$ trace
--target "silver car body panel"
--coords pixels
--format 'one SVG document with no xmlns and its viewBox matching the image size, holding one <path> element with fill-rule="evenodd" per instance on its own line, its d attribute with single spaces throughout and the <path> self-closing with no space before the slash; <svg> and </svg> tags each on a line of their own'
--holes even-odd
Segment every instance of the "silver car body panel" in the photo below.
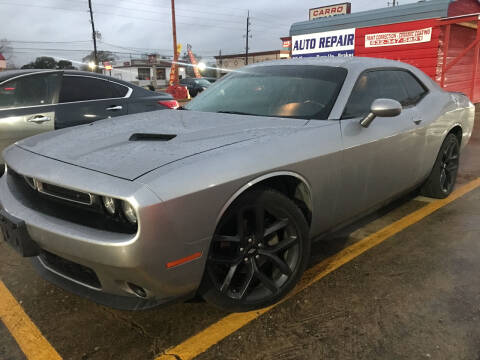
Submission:
<svg viewBox="0 0 480 360">
<path fill-rule="evenodd" d="M 99 277 L 102 287 L 98 292 L 115 295 L 133 296 L 124 283 L 131 282 L 147 289 L 149 297 L 164 301 L 193 294 L 201 282 L 211 239 L 220 218 L 232 202 L 251 187 L 271 178 L 292 177 L 304 184 L 312 213 L 310 234 L 313 238 L 421 184 L 431 171 L 442 142 L 449 131 L 459 125 L 462 130 L 462 149 L 470 139 L 475 109 L 464 95 L 444 92 L 422 72 L 406 64 L 387 60 L 352 58 L 348 59 L 303 59 L 277 61 L 254 66 L 282 65 L 325 65 L 346 67 L 348 74 L 328 120 L 305 120 L 179 111 L 152 112 L 129 116 L 41 135 L 24 140 L 4 151 L 5 162 L 17 173 L 70 189 L 127 200 L 135 207 L 138 219 L 137 234 L 120 234 L 91 228 L 49 216 L 25 206 L 7 174 L 0 181 L 0 203 L 8 213 L 25 221 L 29 234 L 42 248 L 71 261 L 90 267 Z M 358 119 L 339 120 L 356 80 L 363 70 L 380 67 L 392 67 L 410 70 L 429 88 L 429 93 L 417 106 L 404 109 L 400 115 L 392 118 L 376 118 L 368 128 L 361 127 Z M 169 141 L 128 141 L 132 133 L 151 133 L 177 135 Z M 201 252 L 201 257 L 168 270 L 165 263 Z"/>
</svg>

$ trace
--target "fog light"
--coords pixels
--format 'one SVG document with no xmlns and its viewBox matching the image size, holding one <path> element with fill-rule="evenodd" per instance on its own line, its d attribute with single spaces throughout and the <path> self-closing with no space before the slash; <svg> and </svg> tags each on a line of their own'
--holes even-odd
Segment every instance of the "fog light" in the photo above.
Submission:
<svg viewBox="0 0 480 360">
<path fill-rule="evenodd" d="M 115 201 L 114 199 L 110 197 L 105 196 L 101 199 L 103 200 L 103 204 L 107 212 L 111 215 L 115 214 L 116 208 Z"/>
<path fill-rule="evenodd" d="M 125 201 L 123 201 L 122 206 L 124 215 L 130 223 L 135 224 L 137 223 L 137 217 L 135 211 L 133 207 L 129 202 Z"/>
</svg>

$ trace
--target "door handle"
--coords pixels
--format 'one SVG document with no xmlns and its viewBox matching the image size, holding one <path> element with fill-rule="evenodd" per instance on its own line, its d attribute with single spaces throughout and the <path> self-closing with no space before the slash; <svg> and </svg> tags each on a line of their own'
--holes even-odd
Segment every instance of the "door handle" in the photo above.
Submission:
<svg viewBox="0 0 480 360">
<path fill-rule="evenodd" d="M 118 105 L 119 106 L 115 106 L 107 107 L 106 110 L 109 111 L 113 111 L 122 110 L 123 108 L 122 106 Z"/>
<path fill-rule="evenodd" d="M 419 125 L 422 121 L 422 119 L 418 119 L 413 121 L 416 125 Z"/>
<path fill-rule="evenodd" d="M 44 122 L 50 121 L 51 119 L 50 117 L 41 115 L 37 115 L 27 120 L 29 122 L 39 123 L 40 124 Z"/>
</svg>

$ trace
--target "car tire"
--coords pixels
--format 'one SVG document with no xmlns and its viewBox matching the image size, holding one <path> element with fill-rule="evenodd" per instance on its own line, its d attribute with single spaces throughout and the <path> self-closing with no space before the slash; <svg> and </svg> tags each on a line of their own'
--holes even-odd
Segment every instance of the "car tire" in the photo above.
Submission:
<svg viewBox="0 0 480 360">
<path fill-rule="evenodd" d="M 213 236 L 205 271 L 199 292 L 206 301 L 226 311 L 242 312 L 265 307 L 275 303 L 284 297 L 297 284 L 309 261 L 310 250 L 309 227 L 301 210 L 293 201 L 278 191 L 271 189 L 255 189 L 244 194 L 233 203 L 221 219 Z"/>
<path fill-rule="evenodd" d="M 445 139 L 441 147 L 430 175 L 422 187 L 421 192 L 422 195 L 434 198 L 446 198 L 452 191 L 455 184 L 458 171 L 459 161 L 459 151 L 460 145 L 457 137 L 450 132 Z"/>
</svg>

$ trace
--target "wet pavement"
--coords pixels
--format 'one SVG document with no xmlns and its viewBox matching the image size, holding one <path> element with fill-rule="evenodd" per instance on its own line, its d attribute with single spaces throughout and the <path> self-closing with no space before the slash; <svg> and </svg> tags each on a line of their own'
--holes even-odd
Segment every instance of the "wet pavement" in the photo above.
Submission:
<svg viewBox="0 0 480 360">
<path fill-rule="evenodd" d="M 480 189 L 479 187 L 359 256 L 226 338 L 200 355 L 199 359 L 386 359 L 480 359 Z M 166 349 L 176 345 L 228 315 L 202 302 L 181 303 L 145 311 L 134 312 L 114 310 L 98 305 L 57 288 L 38 277 L 27 259 L 20 258 L 4 243 L 0 241 L 0 278 L 47 340 L 64 359 L 153 359 Z M 413 194 L 313 245 L 311 266 L 427 204 L 430 200 Z M 464 184 L 480 176 L 480 129 L 476 129 L 474 136 L 462 156 L 458 184 Z M 16 360 L 26 358 L 14 338 L 0 320 L 0 359 Z"/>
</svg>

